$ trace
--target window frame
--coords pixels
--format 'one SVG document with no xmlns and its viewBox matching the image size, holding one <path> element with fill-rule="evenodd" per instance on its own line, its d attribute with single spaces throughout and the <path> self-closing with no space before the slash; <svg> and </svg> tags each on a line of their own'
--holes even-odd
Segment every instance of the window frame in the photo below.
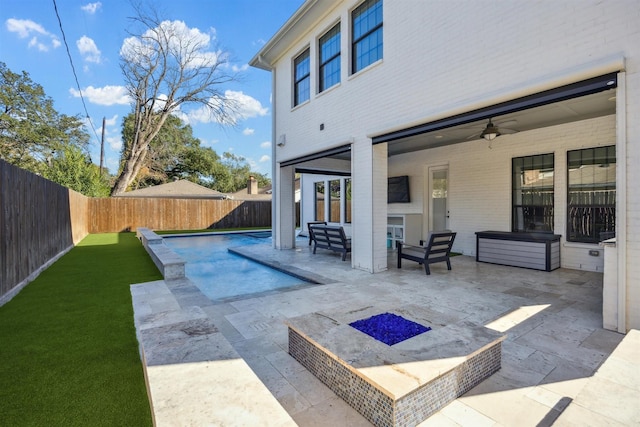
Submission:
<svg viewBox="0 0 640 427">
<path fill-rule="evenodd" d="M 384 44 L 383 39 L 383 24 L 384 22 L 382 10 L 383 4 L 383 0 L 366 0 L 351 11 L 351 74 L 355 74 L 375 63 L 383 59 L 383 48 Z M 358 66 L 358 47 L 360 43 L 367 40 L 375 35 L 380 30 L 380 43 L 375 46 L 381 50 L 379 57 L 374 60 Z M 365 14 L 369 10 L 379 6 L 381 10 L 380 22 L 356 38 L 356 21 L 361 15 Z M 368 52 L 372 50 L 371 48 Z"/>
<path fill-rule="evenodd" d="M 326 185 L 324 180 L 314 182 L 314 221 L 326 221 Z M 322 194 L 323 196 L 321 202 L 318 195 Z M 319 207 L 320 201 L 322 204 L 320 210 Z"/>
<path fill-rule="evenodd" d="M 327 222 L 334 223 L 341 223 L 341 203 L 342 181 L 341 179 L 333 179 L 328 181 L 328 186 L 329 190 L 328 194 L 329 198 L 329 214 Z M 334 215 L 336 212 L 333 205 L 337 205 L 337 220 Z"/>
<path fill-rule="evenodd" d="M 350 177 L 344 179 L 343 182 L 344 190 L 344 194 L 342 198 L 344 205 L 344 220 L 345 224 L 352 224 L 352 193 L 351 195 L 352 178 Z"/>
<path fill-rule="evenodd" d="M 511 232 L 532 232 L 553 234 L 555 225 L 554 217 L 555 205 L 555 153 L 550 153 L 516 157 L 512 157 L 511 186 Z M 553 175 L 551 185 L 544 185 L 524 187 L 521 179 L 520 184 L 516 186 L 516 178 L 524 177 L 524 172 L 537 170 L 547 174 L 550 168 Z M 517 160 L 522 160 L 520 175 L 516 175 L 516 164 Z M 524 201 L 525 196 L 530 199 L 530 204 Z M 532 211 L 529 215 L 525 215 L 526 210 Z M 540 165 L 539 169 L 534 169 L 536 165 Z M 516 200 L 519 191 L 520 200 Z M 529 158 L 530 162 L 525 163 Z M 530 191 L 522 191 L 527 189 Z M 534 203 L 537 199 L 538 203 Z"/>
<path fill-rule="evenodd" d="M 339 22 L 333 26 L 318 39 L 318 93 L 321 93 L 338 84 L 341 82 L 341 23 Z M 337 60 L 337 80 L 335 81 L 331 80 L 328 85 L 326 82 L 325 70 L 330 66 L 336 62 Z M 323 58 L 323 47 L 333 42 L 333 38 L 337 36 L 337 43 L 338 47 L 337 51 L 327 58 Z M 336 34 L 331 34 L 337 30 Z M 332 77 L 335 73 L 331 73 Z M 329 40 L 322 40 L 326 38 Z"/>
<path fill-rule="evenodd" d="M 566 154 L 567 167 L 566 202 L 566 242 L 596 244 L 607 238 L 615 236 L 616 224 L 616 200 L 617 196 L 616 171 L 614 170 L 611 178 L 605 182 L 595 182 L 595 172 L 591 183 L 582 180 L 576 184 L 572 184 L 571 171 L 580 170 L 587 166 L 608 167 L 612 164 L 616 164 L 616 145 L 610 145 L 572 150 L 568 150 Z M 591 233 L 576 235 L 574 224 L 579 224 L 591 230 Z M 575 203 L 572 193 L 580 193 L 582 197 L 576 197 L 580 199 L 590 199 L 593 203 Z M 581 209 L 586 211 L 578 223 L 574 222 L 573 212 Z M 605 163 L 595 163 L 598 159 L 597 151 L 605 151 Z M 609 194 L 600 194 L 599 200 L 605 200 L 607 203 L 595 203 L 597 192 L 607 191 Z M 571 158 L 573 153 L 580 153 L 580 163 L 575 163 Z M 597 220 L 605 221 L 604 230 L 600 228 L 603 224 Z M 587 152 L 592 152 L 591 156 L 583 156 Z M 605 175 L 609 179 L 609 172 Z M 594 193 L 588 196 L 587 192 Z"/>
<path fill-rule="evenodd" d="M 311 61 L 310 48 L 308 47 L 293 59 L 293 72 L 294 76 L 293 83 L 293 106 L 295 107 L 304 103 L 310 100 L 311 92 L 311 84 L 310 80 L 311 74 Z M 299 66 L 303 61 L 307 61 L 306 68 L 306 74 L 300 75 L 298 74 L 299 70 Z M 300 99 L 301 85 L 305 82 L 306 99 Z"/>
</svg>

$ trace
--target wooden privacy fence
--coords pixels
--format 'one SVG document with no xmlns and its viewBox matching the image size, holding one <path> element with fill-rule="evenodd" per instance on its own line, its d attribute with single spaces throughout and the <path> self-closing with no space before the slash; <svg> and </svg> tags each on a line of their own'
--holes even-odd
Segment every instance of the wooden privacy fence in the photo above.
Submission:
<svg viewBox="0 0 640 427">
<path fill-rule="evenodd" d="M 325 214 L 325 204 L 324 200 L 316 201 L 316 211 L 315 220 L 318 221 L 336 222 L 340 222 L 341 214 L 341 205 L 339 200 L 332 200 L 330 204 L 330 213 L 328 219 L 324 218 Z M 350 224 L 351 220 L 351 204 L 350 202 L 346 204 L 345 214 L 346 216 L 345 221 Z"/>
<path fill-rule="evenodd" d="M 146 227 L 157 230 L 170 230 L 271 227 L 271 201 L 257 201 L 161 198 L 89 198 L 36 175 L 0 160 L 0 305 L 9 299 L 43 267 L 91 233 L 134 231 L 139 227 Z M 299 219 L 299 204 L 296 205 L 296 214 Z"/>
<path fill-rule="evenodd" d="M 271 227 L 271 201 L 216 200 L 206 199 L 143 198 L 119 198 L 96 198 L 90 200 L 91 212 L 89 227 L 89 233 L 133 231 L 140 227 L 145 227 L 157 230 L 175 230 L 219 228 Z"/>
<path fill-rule="evenodd" d="M 0 160 L 0 299 L 17 285 L 26 280 L 29 276 L 55 257 L 71 247 L 87 235 L 88 198 L 82 195 L 36 175 Z"/>
</svg>

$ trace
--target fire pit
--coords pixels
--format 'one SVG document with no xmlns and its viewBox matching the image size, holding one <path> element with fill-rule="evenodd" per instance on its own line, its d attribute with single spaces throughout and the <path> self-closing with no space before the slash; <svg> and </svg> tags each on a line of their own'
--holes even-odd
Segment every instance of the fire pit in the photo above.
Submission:
<svg viewBox="0 0 640 427">
<path fill-rule="evenodd" d="M 389 310 L 366 317 L 361 314 L 377 311 L 373 306 L 364 309 L 341 313 L 316 313 L 289 319 L 289 353 L 338 395 L 376 426 L 409 426 L 418 424 L 498 370 L 501 365 L 501 343 L 506 336 L 468 321 L 461 321 L 442 326 L 415 312 L 422 319 L 408 319 L 398 314 L 404 310 Z M 412 336 L 401 339 L 395 339 L 414 329 Z M 357 325 L 370 331 L 364 334 Z"/>
</svg>

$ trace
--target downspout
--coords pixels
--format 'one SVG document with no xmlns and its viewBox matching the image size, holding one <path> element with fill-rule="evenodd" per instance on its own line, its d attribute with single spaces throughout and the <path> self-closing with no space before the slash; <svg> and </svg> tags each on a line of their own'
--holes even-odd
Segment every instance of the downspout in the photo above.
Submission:
<svg viewBox="0 0 640 427">
<path fill-rule="evenodd" d="M 279 201 L 279 183 L 277 178 L 276 151 L 276 119 L 275 115 L 276 109 L 276 69 L 261 56 L 263 55 L 257 55 L 257 62 L 270 71 L 272 76 L 272 89 L 271 98 L 272 102 L 271 106 L 272 114 L 272 133 L 271 137 L 272 147 L 272 169 L 271 173 L 272 177 L 272 197 L 271 210 L 272 218 L 271 222 L 272 234 L 272 247 L 276 248 L 279 240 L 277 235 L 276 224 L 278 208 L 277 198 Z"/>
</svg>

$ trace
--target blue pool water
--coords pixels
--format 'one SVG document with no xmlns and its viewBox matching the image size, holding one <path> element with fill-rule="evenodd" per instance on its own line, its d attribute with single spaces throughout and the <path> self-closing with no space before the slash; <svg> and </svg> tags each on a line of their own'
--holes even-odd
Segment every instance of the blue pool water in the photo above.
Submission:
<svg viewBox="0 0 640 427">
<path fill-rule="evenodd" d="M 228 252 L 227 248 L 255 244 L 271 243 L 271 232 L 261 232 L 259 233 L 249 233 L 189 236 L 185 237 L 164 237 L 164 243 L 187 261 L 185 268 L 186 275 L 210 300 L 218 300 L 291 287 L 304 284 L 303 280 L 239 256 Z"/>
</svg>

